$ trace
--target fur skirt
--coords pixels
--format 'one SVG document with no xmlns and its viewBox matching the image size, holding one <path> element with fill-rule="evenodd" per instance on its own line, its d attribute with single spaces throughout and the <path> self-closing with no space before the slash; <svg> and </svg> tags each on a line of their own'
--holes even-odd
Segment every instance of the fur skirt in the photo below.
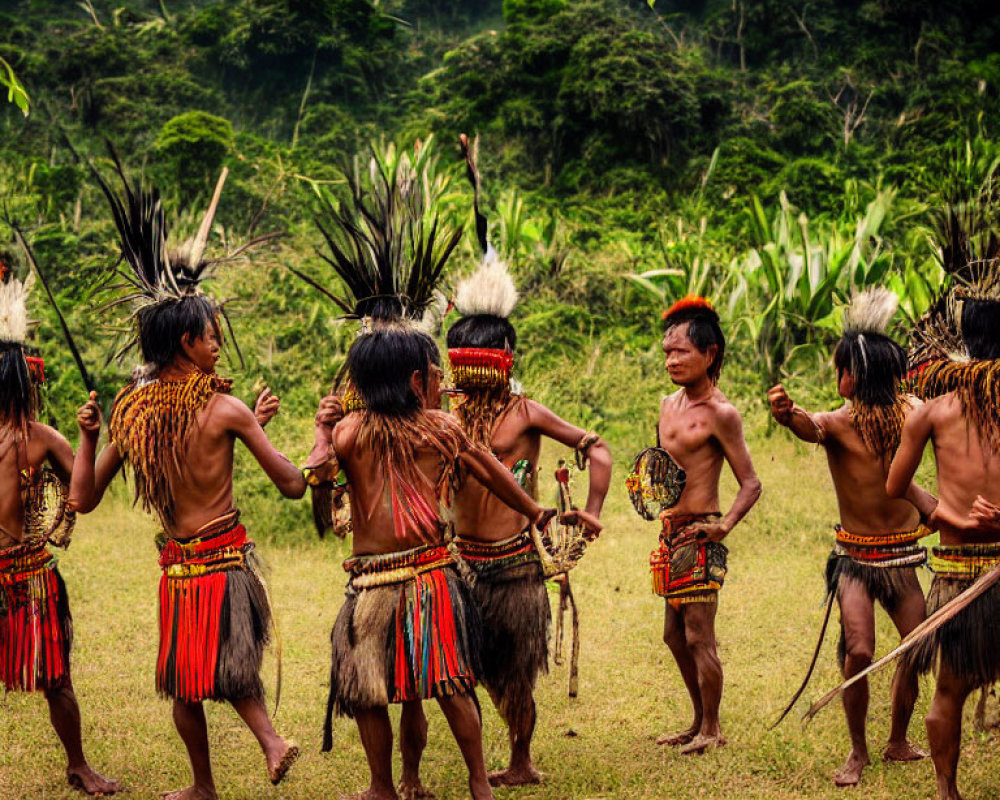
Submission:
<svg viewBox="0 0 1000 800">
<path fill-rule="evenodd" d="M 331 635 L 332 664 L 323 745 L 324 752 L 332 748 L 332 714 L 353 717 L 357 712 L 397 703 L 473 692 L 480 669 L 480 621 L 467 586 L 458 573 L 450 554 L 444 547 L 428 547 L 382 556 L 350 560 L 344 566 L 353 574 Z"/>
</svg>

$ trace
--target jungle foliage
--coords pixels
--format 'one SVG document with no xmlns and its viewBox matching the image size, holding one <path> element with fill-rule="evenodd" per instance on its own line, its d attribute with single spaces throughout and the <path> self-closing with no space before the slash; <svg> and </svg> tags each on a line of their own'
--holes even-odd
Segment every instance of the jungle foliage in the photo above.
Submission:
<svg viewBox="0 0 1000 800">
<path fill-rule="evenodd" d="M 449 207 L 456 221 L 471 227 L 471 196 L 462 179 L 457 135 L 480 133 L 483 186 L 493 242 L 512 265 L 524 297 L 518 312 L 521 378 L 537 397 L 627 449 L 645 442 L 664 382 L 658 350 L 660 310 L 688 290 L 709 293 L 724 316 L 732 340 L 724 387 L 752 405 L 768 381 L 811 376 L 802 386 L 818 401 L 828 400 L 827 348 L 837 329 L 839 309 L 853 288 L 885 282 L 900 294 L 905 315 L 919 315 L 942 280 L 930 231 L 936 208 L 974 194 L 997 168 L 1000 77 L 1000 18 L 984 0 L 808 0 L 253 0 L 84 0 L 72 3 L 0 0 L 0 82 L 19 104 L 0 104 L 0 206 L 27 229 L 108 400 L 131 365 L 106 364 L 101 280 L 114 256 L 112 227 L 90 170 L 107 168 L 105 140 L 111 142 L 131 170 L 158 184 L 183 234 L 197 217 L 223 164 L 231 169 L 215 232 L 220 249 L 272 230 L 284 233 L 279 245 L 251 264 L 229 268 L 217 291 L 233 300 L 244 358 L 243 395 L 259 380 L 273 385 L 301 433 L 320 392 L 328 386 L 353 332 L 336 307 L 282 268 L 286 264 L 315 277 L 323 275 L 314 216 L 325 193 L 370 141 L 383 150 L 434 136 L 441 169 L 451 176 Z M 61 348 L 51 314 L 40 302 L 38 344 L 50 362 L 49 416 L 69 428 L 83 386 Z M 447 269 L 449 281 L 472 266 L 476 251 L 471 230 Z M 0 243 L 5 258 L 19 258 L 4 229 Z"/>
</svg>

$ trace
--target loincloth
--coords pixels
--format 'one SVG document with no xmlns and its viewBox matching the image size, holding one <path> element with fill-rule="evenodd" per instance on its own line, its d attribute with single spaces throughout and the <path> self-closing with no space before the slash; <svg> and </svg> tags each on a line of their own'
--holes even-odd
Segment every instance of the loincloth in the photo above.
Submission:
<svg viewBox="0 0 1000 800">
<path fill-rule="evenodd" d="M 895 611 L 901 599 L 912 590 L 915 584 L 915 568 L 925 563 L 927 559 L 926 549 L 916 543 L 931 532 L 922 525 L 910 531 L 873 535 L 853 534 L 835 525 L 836 544 L 829 557 L 836 560 L 836 571 L 833 575 L 834 581 L 845 578 L 859 581 L 873 601 L 878 601 L 889 612 Z"/>
<path fill-rule="evenodd" d="M 331 743 L 332 713 L 351 717 L 358 711 L 409 701 L 472 692 L 478 675 L 480 622 L 465 582 L 460 577 L 450 552 L 442 545 L 431 545 L 384 555 L 352 557 L 343 563 L 350 576 L 345 599 L 331 634 L 332 656 L 330 691 L 324 735 L 324 750 Z"/>
<path fill-rule="evenodd" d="M 157 691 L 182 702 L 263 698 L 264 690 L 260 675 L 263 652 L 271 637 L 272 613 L 253 542 L 248 540 L 245 527 L 239 523 L 239 512 L 235 511 L 208 524 L 199 530 L 194 538 L 183 541 L 168 539 L 162 547 L 159 562 L 163 570 L 159 593 L 160 610 L 159 619 L 160 640 L 156 676 Z"/>
<path fill-rule="evenodd" d="M 46 550 L 44 540 L 0 549 L 0 680 L 8 690 L 41 691 L 68 686 L 70 681 L 70 653 L 73 636 L 73 627 L 65 585 L 58 571 L 55 558 Z"/>
<path fill-rule="evenodd" d="M 920 673 L 934 670 L 940 658 L 956 676 L 968 682 L 972 689 L 987 686 L 1000 680 L 1000 626 L 996 623 L 1000 616 L 1000 584 L 995 584 L 913 649 L 910 659 Z M 935 575 L 927 597 L 927 614 L 931 614 L 974 584 L 979 576 L 1000 564 L 1000 544 L 934 546 L 928 565 Z"/>
<path fill-rule="evenodd" d="M 661 514 L 662 529 L 659 548 L 650 553 L 650 566 L 654 594 L 664 597 L 675 607 L 688 603 L 717 601 L 717 595 L 723 584 L 727 570 L 728 547 L 719 542 L 700 541 L 696 537 L 696 530 L 701 524 L 718 522 L 721 518 L 719 513 L 701 514 L 675 514 L 668 510 Z"/>
<path fill-rule="evenodd" d="M 551 608 L 537 549 L 528 533 L 520 534 L 496 543 L 457 539 L 458 550 L 477 576 L 471 594 L 482 619 L 482 680 L 494 698 L 502 717 L 513 727 L 517 727 L 517 716 L 531 711 L 531 698 L 539 672 L 548 672 L 548 645 L 551 622 Z"/>
</svg>

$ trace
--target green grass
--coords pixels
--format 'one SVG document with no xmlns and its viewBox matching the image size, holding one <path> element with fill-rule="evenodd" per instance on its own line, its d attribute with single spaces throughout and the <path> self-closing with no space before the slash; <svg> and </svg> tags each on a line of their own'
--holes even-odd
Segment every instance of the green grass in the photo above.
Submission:
<svg viewBox="0 0 1000 800">
<path fill-rule="evenodd" d="M 572 576 L 583 619 L 580 697 L 568 699 L 566 667 L 556 667 L 540 681 L 535 755 L 548 780 L 542 787 L 497 791 L 498 798 L 595 800 L 599 798 L 840 798 L 852 793 L 835 790 L 828 778 L 846 754 L 846 729 L 839 707 L 831 706 L 805 729 L 793 717 L 775 732 L 766 730 L 802 677 L 821 617 L 822 573 L 836 511 L 822 452 L 791 443 L 783 433 L 767 439 L 756 434 L 750 445 L 766 490 L 758 506 L 730 538 L 730 574 L 722 594 L 718 630 L 726 680 L 722 714 L 729 746 L 700 758 L 687 758 L 654 745 L 656 735 L 689 722 L 688 698 L 661 637 L 663 603 L 649 592 L 647 557 L 656 540 L 657 524 L 640 522 L 623 495 L 621 468 L 616 473 L 606 515 L 607 530 Z M 154 524 L 118 497 L 81 522 L 72 547 L 60 558 L 76 621 L 75 681 L 82 708 L 88 755 L 97 767 L 123 780 L 137 799 L 183 785 L 189 778 L 185 755 L 171 723 L 169 704 L 154 695 L 157 567 L 153 544 Z M 355 726 L 348 719 L 336 722 L 334 753 L 319 753 L 328 666 L 328 634 L 342 598 L 344 543 L 312 541 L 305 532 L 290 544 L 271 540 L 262 511 L 247 522 L 271 568 L 271 585 L 284 646 L 284 692 L 276 727 L 299 741 L 305 754 L 284 786 L 271 788 L 256 744 L 229 706 L 209 704 L 208 713 L 216 777 L 222 798 L 334 798 L 364 788 L 367 774 Z M 62 756 L 39 695 L 10 694 L 3 700 L 0 721 L 0 798 L 61 798 L 75 796 L 63 783 Z M 932 797 L 932 764 L 884 765 L 877 759 L 888 731 L 888 673 L 873 680 L 869 740 L 875 762 L 863 779 L 864 800 Z M 428 706 L 431 731 L 424 766 L 425 782 L 442 798 L 466 797 L 464 769 L 440 711 Z M 997 742 L 966 727 L 959 785 L 970 799 L 1000 795 Z M 485 755 L 490 769 L 504 765 L 507 752 L 505 730 L 483 694 Z M 833 635 L 829 636 L 807 698 L 837 682 Z M 922 724 L 933 683 L 925 678 L 911 731 L 917 742 L 927 743 Z M 895 641 L 886 615 L 878 613 L 879 654 Z M 273 686 L 273 661 L 267 662 L 266 679 Z"/>
</svg>

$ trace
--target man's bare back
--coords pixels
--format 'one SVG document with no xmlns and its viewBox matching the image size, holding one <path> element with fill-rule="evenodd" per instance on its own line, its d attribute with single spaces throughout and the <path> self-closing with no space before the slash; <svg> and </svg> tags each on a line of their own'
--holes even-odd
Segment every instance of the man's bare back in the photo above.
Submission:
<svg viewBox="0 0 1000 800">
<path fill-rule="evenodd" d="M 838 503 L 840 523 L 844 529 L 856 534 L 875 536 L 914 529 L 919 521 L 919 513 L 911 503 L 903 499 L 889 499 L 884 486 L 891 459 L 874 453 L 867 448 L 858 433 L 852 420 L 849 406 L 845 405 L 835 411 L 812 415 L 813 419 L 823 433 L 823 442 Z"/>
<path fill-rule="evenodd" d="M 1000 541 L 1000 533 L 994 528 L 981 528 L 970 516 L 978 496 L 1000 499 L 1000 455 L 992 453 L 982 442 L 976 427 L 964 414 L 960 400 L 953 392 L 930 400 L 908 416 L 901 444 L 890 470 L 887 487 L 890 496 L 898 496 L 904 481 L 909 481 L 919 465 L 927 439 L 932 440 L 937 466 L 939 504 L 932 517 L 934 525 L 940 532 L 942 545 L 949 545 L 978 542 L 991 543 Z"/>
<path fill-rule="evenodd" d="M 12 546 L 21 542 L 23 537 L 24 511 L 21 494 L 20 474 L 23 469 L 37 469 L 48 463 L 61 480 L 68 483 L 73 463 L 73 455 L 71 447 L 65 438 L 51 427 L 32 421 L 27 424 L 28 435 L 26 443 L 20 438 L 20 431 L 13 431 L 8 428 L 0 428 L 0 547 Z"/>
</svg>

